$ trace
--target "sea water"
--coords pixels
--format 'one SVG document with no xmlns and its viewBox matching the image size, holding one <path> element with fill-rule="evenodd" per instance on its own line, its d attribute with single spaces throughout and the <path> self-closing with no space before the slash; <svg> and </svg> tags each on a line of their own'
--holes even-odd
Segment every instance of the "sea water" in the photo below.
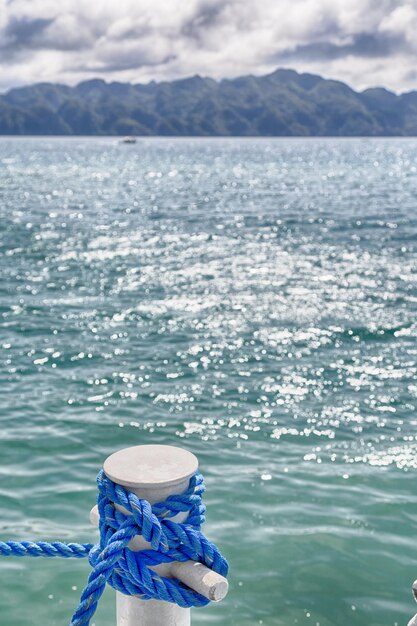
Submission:
<svg viewBox="0 0 417 626">
<path fill-rule="evenodd" d="M 152 443 L 182 446 L 197 454 L 207 483 L 207 534 L 230 560 L 230 594 L 221 604 L 192 612 L 195 626 L 390 626 L 404 624 L 415 610 L 409 586 L 417 576 L 417 429 L 416 332 L 417 139 L 144 139 L 127 146 L 112 138 L 4 138 L 0 139 L 1 249 L 0 539 L 95 542 L 98 534 L 88 521 L 96 495 L 95 477 L 106 456 L 122 447 Z M 0 559 L 0 624 L 15 626 L 67 624 L 89 573 L 88 560 Z M 93 622 L 98 626 L 115 626 L 113 590 L 107 589 Z"/>
</svg>

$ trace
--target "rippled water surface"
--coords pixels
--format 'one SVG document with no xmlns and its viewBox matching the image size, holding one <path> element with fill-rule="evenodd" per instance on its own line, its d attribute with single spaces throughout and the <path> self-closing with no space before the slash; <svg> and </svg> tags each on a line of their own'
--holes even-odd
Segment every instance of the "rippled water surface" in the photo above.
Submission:
<svg viewBox="0 0 417 626">
<path fill-rule="evenodd" d="M 87 516 L 95 498 L 95 477 L 106 455 L 124 446 L 152 443 L 182 445 L 197 454 L 208 485 L 206 533 L 219 544 L 231 563 L 231 591 L 224 603 L 192 612 L 195 625 L 250 626 L 390 626 L 404 624 L 414 611 L 409 585 L 417 576 L 417 434 L 416 325 L 417 140 L 380 140 L 141 140 L 135 145 L 120 145 L 112 139 L 2 139 L 0 143 L 1 242 L 1 377 L 0 539 L 97 540 Z M 15 626 L 67 624 L 89 571 L 87 561 L 0 560 L 0 622 Z M 114 591 L 107 590 L 95 619 L 96 626 L 114 626 Z"/>
</svg>

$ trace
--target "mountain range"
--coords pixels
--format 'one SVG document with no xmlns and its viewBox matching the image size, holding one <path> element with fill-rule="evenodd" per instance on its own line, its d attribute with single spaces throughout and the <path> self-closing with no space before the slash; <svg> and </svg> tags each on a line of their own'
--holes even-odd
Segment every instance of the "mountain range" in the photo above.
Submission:
<svg viewBox="0 0 417 626">
<path fill-rule="evenodd" d="M 325 79 L 317 75 L 299 73 L 286 69 L 279 69 L 270 74 L 258 77 L 249 75 L 220 81 L 198 76 L 167 82 L 136 84 L 116 82 L 107 83 L 100 79 L 89 80 L 72 87 L 60 84 L 44 83 L 13 89 L 0 96 L 0 135 L 153 135 L 178 136 L 417 136 L 417 91 L 397 95 L 383 88 L 371 88 L 358 93 L 342 82 Z"/>
</svg>

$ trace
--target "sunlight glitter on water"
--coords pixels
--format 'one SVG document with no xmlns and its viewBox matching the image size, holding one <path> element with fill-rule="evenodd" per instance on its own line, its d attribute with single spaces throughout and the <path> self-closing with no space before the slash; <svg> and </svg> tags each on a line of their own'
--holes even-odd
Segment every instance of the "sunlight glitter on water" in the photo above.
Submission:
<svg viewBox="0 0 417 626">
<path fill-rule="evenodd" d="M 184 445 L 198 454 L 208 479 L 210 533 L 224 548 L 232 564 L 232 599 L 209 612 L 196 612 L 195 623 L 283 626 L 314 623 L 336 626 L 346 614 L 354 626 L 402 623 L 412 611 L 407 594 L 415 575 L 412 542 L 415 518 L 412 476 L 416 463 L 416 323 L 417 145 L 413 140 L 289 141 L 141 141 L 128 152 L 111 140 L 26 140 L 4 140 L 1 180 L 4 199 L 1 224 L 2 258 L 1 314 L 4 331 L 0 356 L 4 481 L 0 488 L 5 530 L 26 537 L 31 528 L 36 538 L 92 539 L 85 512 L 94 498 L 94 476 L 105 455 L 127 444 L 156 442 Z M 65 623 L 71 608 L 61 589 L 82 585 L 86 571 L 81 564 L 61 574 L 40 563 L 38 581 L 64 603 L 52 619 L 33 588 L 29 600 L 43 622 Z M 6 571 L 2 585 L 18 609 L 1 606 L 10 623 L 21 626 L 31 622 L 22 599 L 27 592 Z M 105 601 L 100 624 L 111 624 L 110 598 Z M 34 491 L 34 476 L 44 482 L 41 494 Z M 19 505 L 25 497 L 25 516 Z"/>
</svg>

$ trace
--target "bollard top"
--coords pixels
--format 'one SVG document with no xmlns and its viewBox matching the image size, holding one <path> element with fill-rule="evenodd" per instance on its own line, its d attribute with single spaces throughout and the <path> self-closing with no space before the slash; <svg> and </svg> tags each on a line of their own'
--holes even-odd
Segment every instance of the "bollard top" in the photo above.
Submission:
<svg viewBox="0 0 417 626">
<path fill-rule="evenodd" d="M 103 465 L 104 472 L 112 481 L 125 487 L 133 489 L 167 487 L 190 478 L 198 470 L 198 459 L 194 454 L 182 448 L 164 445 L 142 445 L 126 448 L 118 451 L 107 458 Z"/>
</svg>

